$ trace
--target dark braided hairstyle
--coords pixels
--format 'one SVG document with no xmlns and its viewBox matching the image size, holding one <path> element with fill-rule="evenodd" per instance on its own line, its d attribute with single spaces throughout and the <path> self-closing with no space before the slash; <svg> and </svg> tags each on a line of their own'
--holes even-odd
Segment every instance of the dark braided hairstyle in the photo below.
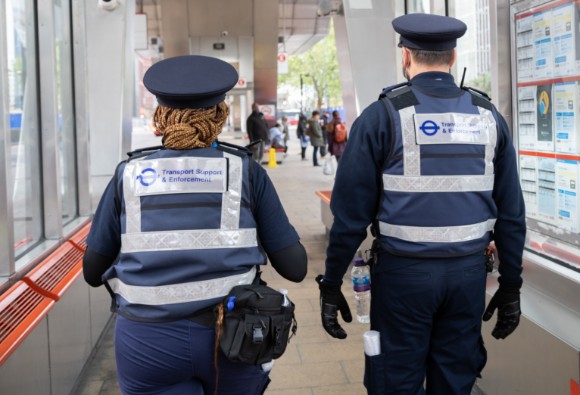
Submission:
<svg viewBox="0 0 580 395">
<path fill-rule="evenodd" d="M 163 145 L 168 148 L 178 150 L 209 147 L 216 139 L 221 132 L 229 113 L 229 107 L 224 101 L 214 106 L 207 108 L 194 109 L 190 108 L 178 109 L 180 108 L 171 108 L 159 105 L 156 109 L 152 122 L 157 131 L 163 136 Z"/>
</svg>

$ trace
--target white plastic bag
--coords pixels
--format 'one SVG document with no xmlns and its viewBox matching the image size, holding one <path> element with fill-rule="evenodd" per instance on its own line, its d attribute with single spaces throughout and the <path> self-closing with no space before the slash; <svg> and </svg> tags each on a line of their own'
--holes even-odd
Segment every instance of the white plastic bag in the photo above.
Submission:
<svg viewBox="0 0 580 395">
<path fill-rule="evenodd" d="M 333 157 L 330 155 L 329 155 L 325 158 L 323 166 L 323 174 L 328 175 L 333 175 L 334 173 L 334 166 Z"/>
</svg>

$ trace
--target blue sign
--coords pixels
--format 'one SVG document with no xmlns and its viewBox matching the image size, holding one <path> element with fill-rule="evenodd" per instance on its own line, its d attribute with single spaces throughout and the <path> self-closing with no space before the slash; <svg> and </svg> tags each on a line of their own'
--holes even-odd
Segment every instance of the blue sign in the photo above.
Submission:
<svg viewBox="0 0 580 395">
<path fill-rule="evenodd" d="M 440 128 L 435 122 L 430 120 L 425 120 L 422 124 L 419 129 L 426 135 L 428 136 L 432 136 L 436 134 L 439 130 Z"/>
<path fill-rule="evenodd" d="M 149 186 L 155 183 L 155 182 L 159 176 L 156 170 L 152 168 L 147 168 L 142 170 L 140 175 L 136 177 L 140 182 L 143 186 Z"/>
</svg>

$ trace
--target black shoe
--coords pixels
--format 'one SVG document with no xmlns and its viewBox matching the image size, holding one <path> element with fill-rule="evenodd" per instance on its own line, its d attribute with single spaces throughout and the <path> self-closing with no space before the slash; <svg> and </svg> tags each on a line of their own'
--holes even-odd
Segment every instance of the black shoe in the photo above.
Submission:
<svg viewBox="0 0 580 395">
<path fill-rule="evenodd" d="M 319 167 L 322 165 L 316 164 L 312 165 L 315 167 Z"/>
</svg>

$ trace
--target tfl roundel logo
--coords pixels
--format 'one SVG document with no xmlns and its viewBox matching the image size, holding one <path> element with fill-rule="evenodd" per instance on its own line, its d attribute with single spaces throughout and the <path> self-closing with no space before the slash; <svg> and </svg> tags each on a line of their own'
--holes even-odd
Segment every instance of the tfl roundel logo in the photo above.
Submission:
<svg viewBox="0 0 580 395">
<path fill-rule="evenodd" d="M 152 168 L 146 168 L 141 171 L 141 174 L 136 177 L 142 185 L 146 187 L 151 185 L 157 180 L 158 176 L 158 174 L 156 170 Z"/>
<path fill-rule="evenodd" d="M 440 128 L 435 122 L 430 120 L 425 120 L 419 128 L 424 134 L 428 136 L 432 136 L 436 134 L 439 130 Z"/>
</svg>

